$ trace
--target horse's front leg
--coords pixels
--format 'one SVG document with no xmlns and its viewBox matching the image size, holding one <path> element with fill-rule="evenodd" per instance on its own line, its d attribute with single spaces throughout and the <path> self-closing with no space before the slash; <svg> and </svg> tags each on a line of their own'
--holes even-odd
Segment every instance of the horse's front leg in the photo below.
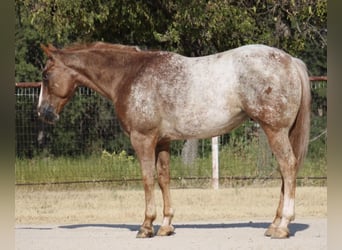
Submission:
<svg viewBox="0 0 342 250">
<path fill-rule="evenodd" d="M 171 223 L 174 213 L 174 212 L 171 206 L 170 187 L 170 142 L 166 142 L 157 146 L 156 154 L 157 160 L 157 164 L 158 182 L 162 192 L 163 200 L 164 204 L 163 215 L 163 221 L 161 226 L 158 231 L 157 235 L 162 236 L 166 236 L 170 235 L 174 233 L 174 228 Z"/>
<path fill-rule="evenodd" d="M 136 132 L 132 132 L 130 137 L 132 145 L 136 152 L 140 165 L 142 173 L 143 183 L 145 194 L 145 218 L 143 223 L 138 233 L 137 234 L 137 238 L 145 238 L 154 236 L 153 223 L 156 217 L 156 213 L 154 191 L 154 180 L 155 158 L 156 136 L 152 135 L 146 135 Z"/>
</svg>

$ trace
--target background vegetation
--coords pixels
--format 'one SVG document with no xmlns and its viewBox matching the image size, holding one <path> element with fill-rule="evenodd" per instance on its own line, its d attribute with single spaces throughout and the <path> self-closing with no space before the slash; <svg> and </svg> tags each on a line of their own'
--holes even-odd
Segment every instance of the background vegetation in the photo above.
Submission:
<svg viewBox="0 0 342 250">
<path fill-rule="evenodd" d="M 261 43 L 280 48 L 295 56 L 302 58 L 307 64 L 312 75 L 326 75 L 327 27 L 327 0 L 313 0 L 283 1 L 259 0 L 255 1 L 245 0 L 218 0 L 214 1 L 202 0 L 189 0 L 185 1 L 173 0 L 166 1 L 160 0 L 151 1 L 121 0 L 15 0 L 16 22 L 15 45 L 16 81 L 41 81 L 40 71 L 44 64 L 43 55 L 39 47 L 40 43 L 52 43 L 60 47 L 75 42 L 103 41 L 117 43 L 138 45 L 143 48 L 169 50 L 189 56 L 205 55 L 226 50 L 250 43 Z"/>
<path fill-rule="evenodd" d="M 211 1 L 205 0 L 169 1 L 157 0 L 153 1 L 113 0 L 15 0 L 16 22 L 15 43 L 15 78 L 17 82 L 26 81 L 41 81 L 41 71 L 46 61 L 40 47 L 41 43 L 51 43 L 60 48 L 74 42 L 84 42 L 101 41 L 134 45 L 138 45 L 143 49 L 156 49 L 174 51 L 187 56 L 197 56 L 210 54 L 253 43 L 261 43 L 280 48 L 301 59 L 306 62 L 311 75 L 326 75 L 327 69 L 326 59 L 327 45 L 327 0 L 272 1 L 268 0 L 248 1 L 221 0 Z M 126 174 L 136 163 L 134 159 L 129 158 L 133 153 L 127 138 L 123 135 L 114 117 L 114 111 L 110 103 L 101 97 L 87 92 L 75 96 L 72 102 L 65 109 L 56 127 L 40 123 L 37 119 L 35 109 L 38 93 L 31 95 L 17 95 L 21 90 L 17 89 L 16 116 L 16 167 L 18 182 L 38 178 L 69 180 L 78 175 L 85 179 L 95 178 L 93 168 L 100 165 L 104 167 L 102 177 L 128 178 Z M 237 167 L 221 164 L 221 175 L 238 175 L 242 173 L 257 176 L 272 175 L 275 167 L 271 159 L 260 162 L 260 154 L 266 154 L 265 159 L 269 159 L 266 152 L 260 151 L 260 144 L 255 144 L 252 137 L 248 136 L 253 130 L 253 123 L 246 123 L 244 126 L 223 137 L 221 151 L 226 151 L 222 155 L 221 163 L 235 161 Z M 315 138 L 326 130 L 326 85 L 321 88 L 313 89 L 313 99 L 311 138 Z M 319 176 L 326 174 L 326 136 L 320 136 L 310 144 L 309 155 L 305 170 L 309 169 L 311 174 Z M 210 175 L 210 141 L 204 141 L 200 144 L 203 160 L 193 168 L 180 167 L 180 172 L 174 171 L 174 177 L 178 178 L 182 174 L 201 176 Z M 172 149 L 175 162 L 182 166 L 179 156 L 184 142 L 174 142 Z M 89 167 L 85 172 L 86 177 L 73 168 L 81 158 L 82 169 Z M 133 166 L 116 173 L 112 166 L 119 166 L 123 160 L 126 165 Z M 134 170 L 134 176 L 139 177 L 139 170 Z M 59 172 L 64 172 L 64 177 L 60 177 Z M 106 158 L 106 152 L 112 157 Z M 127 154 L 123 158 L 122 151 Z"/>
</svg>

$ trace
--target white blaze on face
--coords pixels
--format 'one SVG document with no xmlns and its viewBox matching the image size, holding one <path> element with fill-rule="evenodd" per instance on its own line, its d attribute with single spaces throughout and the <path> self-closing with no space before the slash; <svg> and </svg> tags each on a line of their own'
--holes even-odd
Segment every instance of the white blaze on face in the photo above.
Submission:
<svg viewBox="0 0 342 250">
<path fill-rule="evenodd" d="M 40 89 L 40 93 L 38 102 L 38 111 L 39 109 L 39 107 L 41 107 L 43 96 L 43 85 L 41 85 Z M 39 116 L 40 114 L 39 115 L 39 110 L 38 112 Z"/>
</svg>

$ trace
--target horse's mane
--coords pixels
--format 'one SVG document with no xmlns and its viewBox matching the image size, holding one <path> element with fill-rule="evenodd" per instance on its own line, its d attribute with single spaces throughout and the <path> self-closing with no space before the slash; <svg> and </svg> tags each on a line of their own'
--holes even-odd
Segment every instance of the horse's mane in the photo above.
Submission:
<svg viewBox="0 0 342 250">
<path fill-rule="evenodd" d="M 137 52 L 141 51 L 139 47 L 135 46 L 130 46 L 119 44 L 113 44 L 101 42 L 95 42 L 93 43 L 74 43 L 63 49 L 63 50 L 68 51 L 72 51 L 88 49 L 96 49 L 113 50 L 128 51 L 133 52 Z"/>
</svg>

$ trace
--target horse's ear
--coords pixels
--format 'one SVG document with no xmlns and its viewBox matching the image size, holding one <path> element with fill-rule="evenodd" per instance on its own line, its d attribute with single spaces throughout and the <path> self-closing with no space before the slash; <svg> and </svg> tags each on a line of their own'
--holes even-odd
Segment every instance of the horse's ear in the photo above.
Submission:
<svg viewBox="0 0 342 250">
<path fill-rule="evenodd" d="M 53 56 L 53 52 L 57 50 L 58 49 L 53 46 L 54 45 L 48 44 L 48 46 L 46 46 L 42 44 L 40 45 L 45 54 L 50 58 L 54 57 Z"/>
<path fill-rule="evenodd" d="M 51 44 L 48 44 L 48 49 L 49 47 L 50 51 L 57 51 L 57 48 Z"/>
</svg>

